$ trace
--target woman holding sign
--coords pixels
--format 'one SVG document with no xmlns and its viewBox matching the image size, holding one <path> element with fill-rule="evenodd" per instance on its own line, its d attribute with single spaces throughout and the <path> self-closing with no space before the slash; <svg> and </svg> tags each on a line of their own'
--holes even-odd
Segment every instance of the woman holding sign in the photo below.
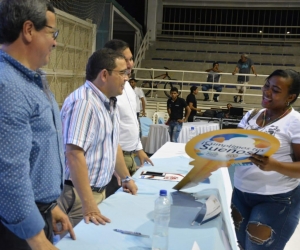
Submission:
<svg viewBox="0 0 300 250">
<path fill-rule="evenodd" d="M 292 235 L 299 222 L 300 204 L 300 114 L 292 108 L 291 104 L 296 101 L 300 91 L 300 77 L 299 73 L 293 70 L 276 70 L 267 78 L 262 90 L 262 103 L 263 109 L 259 110 L 256 115 L 254 110 L 248 112 L 241 121 L 237 127 L 250 130 L 256 130 L 270 134 L 278 139 L 280 143 L 279 150 L 270 157 L 255 155 L 250 156 L 251 163 L 241 166 L 236 167 L 234 178 L 234 188 L 232 200 L 232 217 L 234 222 L 237 238 L 241 249 L 252 249 L 250 250 L 263 249 L 282 250 Z"/>
</svg>

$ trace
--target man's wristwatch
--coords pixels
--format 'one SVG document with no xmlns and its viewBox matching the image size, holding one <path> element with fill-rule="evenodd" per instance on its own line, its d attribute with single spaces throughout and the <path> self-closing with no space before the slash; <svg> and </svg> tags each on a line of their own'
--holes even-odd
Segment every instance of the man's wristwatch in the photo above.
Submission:
<svg viewBox="0 0 300 250">
<path fill-rule="evenodd" d="M 134 179 L 130 176 L 126 176 L 125 178 L 121 180 L 122 183 L 126 183 L 130 181 L 131 180 L 132 180 Z"/>
</svg>

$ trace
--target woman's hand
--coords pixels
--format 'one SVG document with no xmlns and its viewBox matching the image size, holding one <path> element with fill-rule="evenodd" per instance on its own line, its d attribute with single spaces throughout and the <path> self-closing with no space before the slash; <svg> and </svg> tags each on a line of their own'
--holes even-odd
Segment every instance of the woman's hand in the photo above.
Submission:
<svg viewBox="0 0 300 250">
<path fill-rule="evenodd" d="M 276 168 L 279 164 L 279 162 L 273 158 L 272 157 L 257 155 L 258 154 L 254 154 L 249 157 L 250 161 L 259 167 L 261 170 L 266 171 L 275 171 Z"/>
</svg>

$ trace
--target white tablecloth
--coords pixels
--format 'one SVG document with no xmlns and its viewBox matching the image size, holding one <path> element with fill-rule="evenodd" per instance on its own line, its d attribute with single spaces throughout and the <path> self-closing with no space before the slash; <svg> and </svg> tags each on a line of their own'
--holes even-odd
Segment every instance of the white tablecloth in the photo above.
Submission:
<svg viewBox="0 0 300 250">
<path fill-rule="evenodd" d="M 158 149 L 168 141 L 170 141 L 170 137 L 168 131 L 168 126 L 163 124 L 155 124 L 150 126 L 150 128 L 146 144 L 145 143 L 144 151 L 150 154 L 151 154 L 155 153 Z M 220 128 L 218 123 L 211 123 L 203 121 L 199 122 L 196 122 L 184 123 L 181 131 L 178 138 L 178 142 L 181 143 L 185 143 L 189 141 L 189 135 L 191 126 L 192 128 L 193 126 L 196 132 L 196 135 L 203 134 L 203 133 L 215 130 L 219 130 Z"/>
<path fill-rule="evenodd" d="M 221 129 L 218 123 L 211 123 L 200 121 L 202 122 L 194 122 L 184 123 L 181 131 L 178 138 L 178 142 L 181 143 L 187 143 L 189 140 L 189 135 L 191 127 L 195 127 L 194 128 L 196 132 L 196 135 L 202 134 L 208 132 Z"/>
<path fill-rule="evenodd" d="M 176 183 L 168 181 L 150 180 L 140 179 L 139 177 L 142 171 L 146 170 L 167 172 L 186 173 L 193 167 L 189 164 L 190 158 L 184 153 L 185 144 L 168 142 L 156 153 L 151 158 L 155 165 L 153 166 L 146 164 L 135 173 L 134 178 L 139 189 L 137 195 L 132 195 L 125 193 L 120 190 L 113 195 L 104 200 L 99 206 L 101 213 L 111 219 L 111 223 L 97 226 L 92 223 L 86 224 L 82 220 L 74 229 L 77 239 L 74 241 L 67 236 L 55 245 L 62 250 L 80 250 L 84 249 L 93 250 L 105 250 L 118 249 L 122 250 L 145 249 L 151 249 L 152 232 L 154 227 L 153 216 L 154 202 L 158 195 L 160 189 L 166 189 L 169 194 L 176 191 L 172 189 Z M 169 249 L 184 249 L 191 250 L 194 242 L 197 242 L 201 250 L 211 249 L 214 250 L 237 250 L 236 240 L 230 215 L 230 208 L 231 186 L 228 173 L 227 168 L 222 168 L 212 173 L 209 179 L 210 183 L 200 183 L 197 186 L 190 188 L 183 190 L 188 193 L 208 192 L 206 191 L 216 192 L 222 205 L 222 215 L 200 226 L 192 226 L 191 222 L 194 217 L 190 215 L 195 210 L 188 206 L 176 207 L 177 210 L 171 210 L 179 213 L 171 213 L 171 218 L 169 226 Z M 146 238 L 123 234 L 115 232 L 114 229 L 119 229 L 143 233 L 150 236 L 150 238 Z"/>
</svg>

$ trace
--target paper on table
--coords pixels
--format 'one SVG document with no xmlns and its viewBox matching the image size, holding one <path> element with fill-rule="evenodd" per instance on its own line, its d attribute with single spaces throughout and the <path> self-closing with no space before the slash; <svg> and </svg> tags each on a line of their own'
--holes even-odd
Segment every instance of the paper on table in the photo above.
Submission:
<svg viewBox="0 0 300 250">
<path fill-rule="evenodd" d="M 191 250 L 200 250 L 200 248 L 196 241 L 195 241 L 193 245 Z"/>
<path fill-rule="evenodd" d="M 162 180 L 167 181 L 173 181 L 177 182 L 181 181 L 184 177 L 185 176 L 184 174 L 174 173 L 163 173 L 155 172 L 151 171 L 151 172 L 146 171 L 142 171 L 140 177 L 142 179 Z"/>
</svg>

